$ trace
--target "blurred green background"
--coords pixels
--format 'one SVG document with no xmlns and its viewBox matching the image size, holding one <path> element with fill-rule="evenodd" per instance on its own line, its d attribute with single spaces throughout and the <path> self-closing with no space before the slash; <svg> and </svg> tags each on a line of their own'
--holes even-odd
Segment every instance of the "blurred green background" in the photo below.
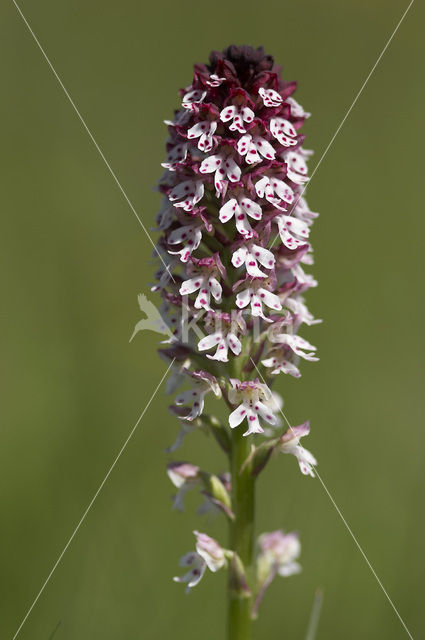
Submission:
<svg viewBox="0 0 425 640">
<path fill-rule="evenodd" d="M 10 0 L 0 7 L 1 129 L 1 273 L 3 297 L 0 333 L 2 342 L 0 484 L 2 521 L 0 638 L 11 638 L 165 370 L 156 353 L 157 335 L 145 332 L 128 344 L 133 326 L 140 317 L 136 297 L 152 281 L 151 247 Z M 313 431 L 305 444 L 319 457 L 321 474 L 415 638 L 423 637 L 424 428 L 424 221 L 422 195 L 424 85 L 420 72 L 423 55 L 422 10 L 416 1 L 313 180 L 308 203 L 321 214 L 313 233 L 320 287 L 309 294 L 309 307 L 326 322 L 303 333 L 319 347 L 321 363 L 304 365 L 300 382 L 281 377 L 276 388 L 285 396 L 287 414 L 295 425 L 310 417 Z M 308 146 L 315 149 L 314 167 L 406 7 L 408 2 L 352 0 L 254 3 L 105 1 L 21 0 L 22 9 L 147 227 L 151 227 L 160 199 L 152 188 L 161 172 L 166 132 L 162 122 L 178 103 L 177 89 L 191 82 L 192 63 L 206 60 L 210 51 L 232 43 L 263 44 L 283 66 L 285 78 L 300 81 L 296 97 L 313 115 L 307 124 Z M 178 572 L 178 558 L 192 546 L 195 526 L 225 541 L 225 523 L 200 521 L 194 514 L 197 499 L 191 495 L 185 516 L 170 511 L 172 488 L 164 472 L 166 456 L 162 450 L 175 438 L 177 422 L 167 411 L 168 398 L 160 390 L 19 635 L 22 640 L 156 639 L 217 640 L 223 637 L 225 574 L 209 575 L 189 598 L 170 578 Z M 315 589 L 319 586 L 326 592 L 318 639 L 403 638 L 406 634 L 319 483 L 300 474 L 294 458 L 276 458 L 261 479 L 258 504 L 260 529 L 299 530 L 302 542 L 302 575 L 274 582 L 262 606 L 257 640 L 304 639 Z M 196 433 L 176 456 L 218 471 L 226 464 L 212 441 Z"/>
</svg>

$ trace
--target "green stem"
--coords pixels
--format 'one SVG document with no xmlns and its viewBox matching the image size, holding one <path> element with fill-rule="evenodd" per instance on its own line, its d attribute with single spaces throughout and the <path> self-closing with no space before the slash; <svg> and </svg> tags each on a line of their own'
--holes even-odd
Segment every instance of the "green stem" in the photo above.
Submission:
<svg viewBox="0 0 425 640">
<path fill-rule="evenodd" d="M 232 442 L 230 458 L 232 483 L 232 507 L 235 517 L 230 526 L 230 547 L 239 557 L 245 569 L 248 585 L 252 590 L 253 566 L 254 528 L 255 500 L 255 479 L 248 468 L 241 469 L 250 452 L 250 441 L 249 437 L 243 437 L 240 429 L 235 429 L 232 433 Z M 231 569 L 229 580 L 228 640 L 252 640 L 252 619 L 251 614 L 253 602 L 252 598 L 238 581 L 237 577 L 233 576 Z"/>
</svg>

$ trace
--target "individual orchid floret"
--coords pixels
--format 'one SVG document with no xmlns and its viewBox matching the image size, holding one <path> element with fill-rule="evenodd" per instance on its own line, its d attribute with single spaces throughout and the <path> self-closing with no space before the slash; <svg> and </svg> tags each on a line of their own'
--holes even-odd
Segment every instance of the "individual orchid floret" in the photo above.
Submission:
<svg viewBox="0 0 425 640">
<path fill-rule="evenodd" d="M 199 583 L 205 572 L 207 566 L 205 561 L 197 552 L 189 552 L 182 557 L 179 562 L 179 566 L 190 569 L 182 576 L 174 576 L 173 581 L 181 583 L 186 583 L 186 594 L 189 594 L 191 589 Z"/>
<path fill-rule="evenodd" d="M 206 354 L 208 359 L 224 362 L 228 362 L 228 353 L 229 347 L 235 356 L 240 354 L 242 346 L 240 341 L 236 335 L 230 331 L 226 333 L 222 330 L 216 332 L 208 335 L 201 339 L 198 344 L 198 350 L 203 351 L 211 349 L 215 347 L 217 348 L 214 355 Z"/>
<path fill-rule="evenodd" d="M 236 299 L 236 304 L 241 310 L 251 304 L 251 314 L 255 317 L 260 317 L 269 322 L 273 322 L 263 314 L 263 303 L 269 308 L 278 311 L 282 309 L 282 305 L 277 295 L 265 288 L 268 284 L 264 280 L 255 278 L 248 281 L 248 286 L 237 294 Z"/>
<path fill-rule="evenodd" d="M 293 182 L 298 185 L 304 185 L 309 179 L 307 173 L 308 173 L 308 169 L 302 153 L 294 151 L 289 151 L 283 156 L 287 166 L 287 175 L 289 179 Z"/>
<path fill-rule="evenodd" d="M 189 295 L 199 290 L 197 297 L 194 304 L 195 308 L 210 310 L 211 294 L 217 303 L 221 301 L 222 293 L 222 287 L 216 276 L 220 274 L 225 277 L 225 270 L 217 253 L 215 256 L 198 260 L 192 259 L 192 262 L 188 264 L 187 272 L 191 277 L 183 282 L 179 291 L 182 296 Z"/>
<path fill-rule="evenodd" d="M 295 455 L 298 461 L 302 474 L 314 477 L 314 472 L 313 468 L 317 465 L 317 461 L 311 453 L 299 444 L 300 439 L 310 433 L 310 425 L 308 421 L 298 426 L 290 427 L 281 438 L 277 449 L 282 453 Z"/>
<path fill-rule="evenodd" d="M 223 549 L 216 540 L 203 533 L 197 531 L 193 531 L 197 539 L 196 544 L 196 551 L 205 561 L 209 569 L 214 573 L 226 565 L 226 557 Z"/>
<path fill-rule="evenodd" d="M 285 306 L 293 312 L 294 316 L 294 325 L 297 327 L 302 324 L 306 324 L 310 326 L 321 323 L 323 321 L 320 319 L 315 319 L 311 312 L 310 312 L 305 304 L 304 299 L 300 296 L 294 297 L 290 296 L 285 301 Z"/>
<path fill-rule="evenodd" d="M 246 133 L 244 122 L 249 124 L 254 120 L 255 116 L 254 112 L 249 107 L 245 106 L 240 108 L 235 105 L 229 105 L 224 108 L 220 113 L 220 119 L 224 122 L 228 122 L 232 119 L 232 123 L 228 126 L 231 131 L 237 131 L 240 133 Z"/>
<path fill-rule="evenodd" d="M 240 138 L 237 144 L 237 149 L 240 155 L 245 157 L 247 164 L 252 164 L 260 162 L 263 158 L 267 160 L 275 159 L 276 153 L 272 145 L 264 138 L 260 136 L 251 136 L 251 134 L 246 134 Z"/>
<path fill-rule="evenodd" d="M 246 436 L 252 433 L 263 433 L 264 431 L 260 423 L 260 417 L 269 424 L 276 425 L 279 419 L 274 415 L 273 410 L 270 406 L 270 402 L 272 398 L 271 392 L 265 384 L 261 383 L 257 379 L 253 381 L 242 382 L 236 379 L 229 379 L 232 386 L 229 392 L 229 400 L 232 405 L 238 405 L 236 409 L 229 415 L 229 424 L 232 429 L 240 425 L 245 418 L 248 424 L 248 430 L 242 435 Z"/>
<path fill-rule="evenodd" d="M 168 250 L 173 255 L 180 255 L 180 260 L 183 262 L 187 262 L 193 252 L 198 248 L 202 238 L 202 232 L 199 225 L 193 224 L 195 225 L 186 225 L 172 231 L 168 236 L 167 241 L 169 245 L 173 245 L 184 244 L 183 248 L 177 251 Z"/>
<path fill-rule="evenodd" d="M 175 398 L 175 404 L 179 407 L 185 407 L 188 412 L 182 411 L 180 417 L 185 420 L 192 421 L 202 414 L 204 406 L 204 399 L 206 394 L 212 391 L 216 397 L 220 397 L 221 393 L 218 383 L 215 377 L 206 371 L 199 370 L 194 372 L 190 371 L 184 372 L 193 380 L 193 387 L 189 390 L 183 392 Z M 190 409 L 186 406 L 189 405 Z"/>
<path fill-rule="evenodd" d="M 180 566 L 190 569 L 184 576 L 173 578 L 175 582 L 186 583 L 186 593 L 189 593 L 191 589 L 199 583 L 203 576 L 207 567 L 213 572 L 215 572 L 227 564 L 224 551 L 216 541 L 205 534 L 194 531 L 197 539 L 196 546 L 196 551 L 187 553 L 180 560 Z"/>
<path fill-rule="evenodd" d="M 214 143 L 213 136 L 217 128 L 217 122 L 213 121 L 201 121 L 192 126 L 188 131 L 187 134 L 188 139 L 192 139 L 199 138 L 198 144 L 198 148 L 202 151 L 206 153 L 211 151 L 213 147 Z"/>
<path fill-rule="evenodd" d="M 294 193 L 291 187 L 284 182 L 284 181 L 274 177 L 263 176 L 255 185 L 255 189 L 259 198 L 264 198 L 274 206 L 282 211 L 286 211 L 287 209 L 286 205 L 290 205 L 294 200 Z M 285 206 L 281 204 L 284 202 Z"/>
<path fill-rule="evenodd" d="M 244 265 L 249 276 L 256 278 L 266 278 L 269 276 L 258 268 L 258 261 L 265 269 L 273 269 L 275 264 L 275 258 L 272 252 L 269 250 L 251 242 L 241 246 L 233 253 L 231 261 L 234 267 L 239 267 Z"/>
<path fill-rule="evenodd" d="M 196 105 L 203 102 L 207 94 L 207 91 L 202 91 L 198 89 L 194 89 L 187 92 L 183 97 L 182 104 L 183 108 L 188 109 L 194 111 Z"/>
<path fill-rule="evenodd" d="M 306 240 L 309 236 L 309 228 L 306 222 L 288 215 L 280 214 L 273 219 L 277 223 L 281 240 L 286 247 L 292 250 L 306 244 Z"/>
<path fill-rule="evenodd" d="M 296 378 L 302 377 L 298 367 L 294 363 L 290 361 L 288 353 L 281 348 L 276 350 L 273 350 L 268 358 L 262 360 L 261 363 L 266 367 L 271 369 L 271 374 L 276 375 L 282 372 L 283 373 L 288 374 Z"/>
<path fill-rule="evenodd" d="M 241 176 L 241 170 L 231 155 L 225 157 L 224 154 L 218 154 L 216 155 L 212 155 L 203 160 L 199 168 L 200 173 L 203 174 L 214 173 L 214 181 L 217 197 L 224 194 L 227 188 L 227 179 L 234 183 L 239 181 Z"/>
<path fill-rule="evenodd" d="M 274 138 L 276 138 L 281 145 L 286 147 L 293 146 L 297 145 L 297 133 L 293 125 L 287 120 L 283 118 L 279 117 L 275 117 L 270 119 L 270 131 Z"/>
<path fill-rule="evenodd" d="M 220 77 L 216 74 L 211 74 L 209 80 L 206 81 L 206 84 L 212 87 L 217 87 L 221 85 L 226 79 L 225 77 Z"/>
<path fill-rule="evenodd" d="M 173 484 L 178 490 L 173 502 L 173 508 L 183 512 L 184 504 L 184 498 L 187 492 L 199 485 L 199 467 L 185 462 L 172 462 L 167 465 L 167 474 Z"/>
<path fill-rule="evenodd" d="M 175 207 L 184 209 L 184 211 L 192 211 L 195 206 L 202 198 L 204 194 L 204 185 L 202 181 L 186 180 L 176 185 L 170 192 L 168 196 L 171 203 L 173 203 Z"/>
<path fill-rule="evenodd" d="M 305 111 L 301 105 L 291 96 L 289 96 L 286 100 L 286 102 L 290 105 L 291 111 L 291 115 L 296 118 L 309 118 L 311 114 Z"/>
<path fill-rule="evenodd" d="M 205 322 L 205 327 L 213 331 L 198 342 L 198 350 L 202 352 L 216 347 L 216 351 L 214 355 L 206 354 L 208 359 L 224 362 L 228 362 L 228 354 L 229 348 L 236 357 L 241 353 L 242 345 L 236 333 L 245 333 L 246 329 L 246 323 L 244 322 L 240 312 L 231 315 L 227 313 L 214 312 L 209 314 Z"/>
<path fill-rule="evenodd" d="M 280 530 L 268 533 L 265 533 L 260 536 L 258 541 L 259 551 L 257 558 L 257 570 L 260 583 L 263 583 L 266 578 L 273 572 L 285 577 L 299 573 L 301 568 L 297 561 L 301 551 L 301 546 L 298 535 L 296 532 L 285 534 Z"/>
<path fill-rule="evenodd" d="M 286 534 L 281 530 L 262 534 L 258 540 L 258 551 L 256 564 L 258 589 L 257 596 L 254 603 L 252 614 L 253 618 L 257 617 L 260 604 L 266 591 L 276 576 L 277 575 L 287 577 L 301 572 L 301 567 L 297 561 L 301 551 L 301 547 L 298 536 L 296 532 Z"/>
<path fill-rule="evenodd" d="M 277 107 L 282 104 L 283 100 L 282 96 L 276 91 L 272 89 L 267 89 L 262 87 L 258 89 L 258 93 L 261 97 L 265 107 Z"/>
<path fill-rule="evenodd" d="M 220 209 L 219 214 L 219 218 L 222 223 L 226 223 L 235 215 L 236 227 L 238 232 L 247 239 L 253 237 L 253 231 L 247 217 L 248 216 L 257 221 L 261 219 L 262 215 L 262 210 L 260 205 L 247 197 L 238 199 L 234 198 L 229 199 Z"/>
<path fill-rule="evenodd" d="M 272 333 L 271 338 L 273 342 L 288 346 L 296 355 L 312 362 L 320 360 L 315 353 L 317 348 L 297 334 L 287 333 L 278 334 Z"/>
<path fill-rule="evenodd" d="M 173 147 L 168 154 L 165 162 L 160 164 L 165 168 L 171 171 L 176 171 L 178 165 L 184 162 L 187 156 L 188 148 L 187 144 L 178 144 Z"/>
</svg>

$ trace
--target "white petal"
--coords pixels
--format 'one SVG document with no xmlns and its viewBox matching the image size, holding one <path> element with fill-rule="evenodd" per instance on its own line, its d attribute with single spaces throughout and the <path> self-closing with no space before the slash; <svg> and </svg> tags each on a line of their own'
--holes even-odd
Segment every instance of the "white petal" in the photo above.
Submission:
<svg viewBox="0 0 425 640">
<path fill-rule="evenodd" d="M 275 192 L 279 198 L 286 202 L 290 204 L 294 201 L 294 193 L 292 189 L 283 181 L 276 178 L 271 178 L 271 184 Z"/>
<path fill-rule="evenodd" d="M 251 238 L 253 235 L 253 231 L 251 226 L 247 219 L 246 215 L 240 211 L 236 217 L 236 227 L 239 233 L 246 238 Z"/>
<path fill-rule="evenodd" d="M 248 198 L 243 198 L 240 203 L 244 210 L 246 214 L 247 214 L 252 218 L 256 220 L 260 220 L 262 216 L 262 211 L 261 206 L 257 203 Z"/>
<path fill-rule="evenodd" d="M 245 157 L 247 163 L 249 164 L 253 164 L 261 161 L 261 157 L 259 156 L 256 144 L 252 141 L 251 143 Z"/>
<path fill-rule="evenodd" d="M 237 107 L 233 105 L 234 106 L 228 106 L 223 109 L 220 113 L 220 119 L 224 122 L 226 122 L 232 119 L 236 115 L 237 111 Z"/>
<path fill-rule="evenodd" d="M 264 248 L 257 245 L 252 245 L 252 254 L 265 268 L 272 269 L 275 263 L 275 258 L 273 254 L 270 250 Z"/>
<path fill-rule="evenodd" d="M 228 346 L 229 346 L 231 350 L 235 355 L 239 355 L 241 352 L 242 346 L 240 341 L 235 334 L 229 332 L 226 338 Z"/>
<path fill-rule="evenodd" d="M 282 95 L 271 89 L 267 89 L 261 88 L 257 91 L 263 100 L 263 102 L 266 107 L 270 107 L 279 106 L 283 101 Z"/>
<path fill-rule="evenodd" d="M 243 119 L 241 115 L 240 114 L 236 114 L 232 123 L 229 128 L 232 131 L 238 131 L 241 133 L 246 133 L 246 130 L 243 123 Z"/>
<path fill-rule="evenodd" d="M 231 219 L 235 213 L 238 214 L 240 210 L 237 200 L 233 198 L 227 201 L 220 209 L 219 213 L 219 217 L 220 221 L 224 223 Z"/>
<path fill-rule="evenodd" d="M 254 140 L 257 150 L 264 158 L 269 159 L 274 159 L 276 154 L 274 149 L 270 143 L 262 137 L 256 136 Z"/>
<path fill-rule="evenodd" d="M 196 309 L 200 309 L 203 308 L 207 310 L 210 310 L 210 294 L 208 290 L 204 288 L 202 288 L 199 292 L 199 293 L 195 301 L 194 305 Z"/>
<path fill-rule="evenodd" d="M 251 291 L 249 288 L 238 293 L 236 297 L 236 305 L 240 308 L 244 308 L 249 304 L 251 297 Z"/>
<path fill-rule="evenodd" d="M 270 308 L 277 310 L 281 310 L 282 306 L 278 297 L 278 296 L 263 288 L 258 288 L 258 294 L 263 302 Z"/>
<path fill-rule="evenodd" d="M 244 404 L 241 404 L 238 408 L 233 411 L 229 416 L 229 425 L 232 429 L 238 426 L 243 421 L 247 414 L 247 409 Z"/>
<path fill-rule="evenodd" d="M 201 164 L 198 170 L 202 173 L 211 173 L 215 171 L 221 167 L 223 161 L 222 156 L 218 154 L 219 155 L 212 155 L 206 158 Z"/>
<path fill-rule="evenodd" d="M 265 195 L 265 189 L 268 184 L 269 186 L 269 178 L 265 176 L 263 178 L 258 181 L 255 185 L 255 189 L 258 196 L 258 197 L 263 198 Z"/>
<path fill-rule="evenodd" d="M 244 121 L 249 123 L 253 121 L 255 117 L 255 115 L 253 111 L 248 107 L 244 107 L 243 109 L 242 107 L 241 114 L 242 116 Z"/>
<path fill-rule="evenodd" d="M 231 260 L 232 264 L 237 268 L 244 264 L 248 251 L 247 251 L 246 247 L 240 247 L 238 250 L 233 253 Z"/>
<path fill-rule="evenodd" d="M 204 121 L 197 123 L 193 126 L 187 131 L 187 137 L 190 139 L 197 138 L 209 131 L 209 122 L 207 121 Z"/>
<path fill-rule="evenodd" d="M 221 341 L 223 336 L 221 332 L 216 332 L 206 336 L 199 341 L 198 346 L 198 351 L 202 351 L 210 349 L 215 346 Z"/>
<path fill-rule="evenodd" d="M 241 156 L 245 155 L 248 151 L 249 147 L 251 143 L 252 138 L 253 137 L 249 134 L 242 136 L 239 140 L 237 144 L 237 150 Z"/>
<path fill-rule="evenodd" d="M 224 339 L 218 344 L 217 349 L 214 355 L 211 355 L 207 354 L 207 358 L 214 360 L 225 362 L 228 362 L 228 349 L 226 341 Z"/>
<path fill-rule="evenodd" d="M 240 180 L 241 174 L 241 170 L 232 157 L 228 156 L 224 164 L 226 169 L 226 173 L 228 178 L 231 182 L 236 182 Z"/>
<path fill-rule="evenodd" d="M 260 434 L 264 432 L 260 424 L 257 413 L 253 411 L 248 411 L 249 414 L 247 419 L 248 423 L 248 430 L 242 435 L 247 436 L 253 433 L 257 433 Z"/>
<path fill-rule="evenodd" d="M 208 286 L 215 300 L 218 302 L 221 300 L 222 293 L 222 289 L 221 285 L 216 278 L 212 277 L 210 277 L 208 281 Z"/>
<path fill-rule="evenodd" d="M 246 258 L 245 264 L 248 274 L 252 277 L 266 278 L 268 274 L 266 274 L 259 269 L 256 260 L 252 256 L 252 254 L 248 254 Z"/>
<path fill-rule="evenodd" d="M 183 282 L 181 286 L 179 291 L 180 295 L 187 295 L 193 293 L 193 292 L 198 290 L 199 288 L 203 283 L 203 278 L 201 277 L 197 277 L 199 278 L 195 278 L 189 279 Z"/>
<path fill-rule="evenodd" d="M 258 401 L 255 405 L 255 407 L 258 412 L 263 419 L 270 424 L 274 425 L 277 421 L 276 416 L 273 415 L 273 413 L 270 408 L 269 408 L 264 404 L 263 403 Z"/>
</svg>

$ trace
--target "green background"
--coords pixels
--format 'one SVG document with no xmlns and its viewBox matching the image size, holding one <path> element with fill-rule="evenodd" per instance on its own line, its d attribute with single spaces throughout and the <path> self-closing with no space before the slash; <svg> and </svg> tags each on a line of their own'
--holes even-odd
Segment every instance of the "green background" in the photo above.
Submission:
<svg viewBox="0 0 425 640">
<path fill-rule="evenodd" d="M 135 296 L 152 282 L 151 246 L 10 0 L 4 0 L 0 9 L 1 129 L 1 253 L 2 305 L 0 335 L 2 340 L 0 481 L 1 503 L 1 549 L 0 638 L 11 639 L 165 370 L 156 354 L 157 334 L 143 333 L 130 345 L 127 340 L 140 315 Z M 321 362 L 304 365 L 302 380 L 279 379 L 288 418 L 295 424 L 310 418 L 313 431 L 305 444 L 319 458 L 321 475 L 416 639 L 423 635 L 424 334 L 424 224 L 422 191 L 424 85 L 421 72 L 423 13 L 417 0 L 313 179 L 308 203 L 321 214 L 313 233 L 319 288 L 308 294 L 310 308 L 326 322 L 302 333 L 318 345 Z M 190 83 L 192 64 L 231 42 L 263 45 L 283 65 L 285 78 L 300 81 L 296 97 L 313 115 L 305 127 L 316 164 L 406 7 L 408 2 L 382 1 L 201 3 L 22 0 L 22 9 L 147 227 L 151 227 L 160 199 L 152 188 L 161 172 L 166 132 L 162 122 L 178 103 L 177 89 Z M 225 574 L 209 575 L 188 598 L 170 578 L 178 572 L 177 559 L 192 547 L 194 527 L 226 541 L 223 521 L 204 522 L 194 515 L 198 499 L 191 495 L 184 516 L 170 510 L 172 488 L 164 472 L 165 448 L 175 438 L 177 422 L 167 411 L 168 399 L 161 388 L 20 633 L 22 640 L 156 639 L 217 640 L 223 637 Z M 275 458 L 260 480 L 259 530 L 298 529 L 302 542 L 302 575 L 274 582 L 261 609 L 257 640 L 304 639 L 315 588 L 326 592 L 318 639 L 399 638 L 408 637 L 319 482 L 301 475 L 292 456 Z M 221 471 L 226 462 L 211 440 L 196 433 L 176 456 Z"/>
</svg>

